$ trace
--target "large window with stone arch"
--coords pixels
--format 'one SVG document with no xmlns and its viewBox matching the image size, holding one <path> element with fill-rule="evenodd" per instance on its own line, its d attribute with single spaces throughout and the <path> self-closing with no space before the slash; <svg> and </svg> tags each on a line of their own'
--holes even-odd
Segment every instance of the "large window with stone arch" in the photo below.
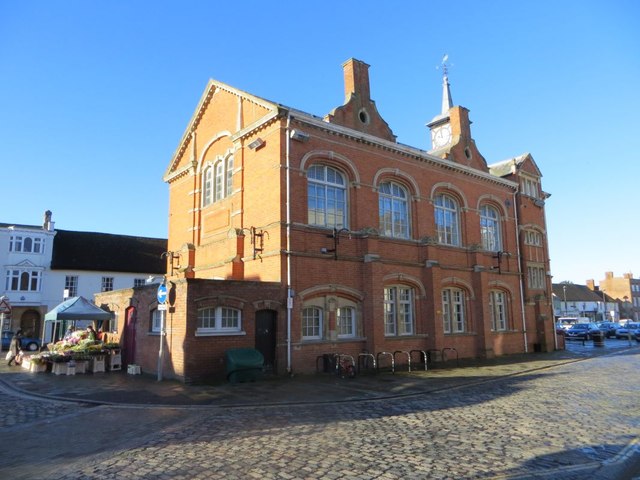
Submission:
<svg viewBox="0 0 640 480">
<path fill-rule="evenodd" d="M 302 309 L 302 340 L 318 340 L 322 338 L 323 334 L 323 309 L 316 306 L 312 306 Z"/>
<path fill-rule="evenodd" d="M 508 298 L 505 292 L 501 290 L 491 290 L 489 293 L 489 304 L 491 319 L 491 331 L 506 331 L 508 328 L 508 319 L 507 300 Z"/>
<path fill-rule="evenodd" d="M 434 200 L 434 211 L 436 235 L 439 243 L 446 245 L 459 246 L 461 242 L 460 236 L 459 215 L 459 208 L 457 200 L 448 194 L 437 194 Z"/>
<path fill-rule="evenodd" d="M 410 335 L 414 334 L 415 328 L 415 292 L 413 288 L 405 285 L 392 285 L 384 288 L 384 316 L 385 336 L 395 336 Z"/>
<path fill-rule="evenodd" d="M 497 209 L 490 205 L 486 204 L 481 206 L 480 211 L 480 224 L 482 247 L 485 250 L 496 252 L 502 250 L 500 225 L 499 221 L 500 217 Z"/>
<path fill-rule="evenodd" d="M 445 334 L 462 333 L 467 332 L 468 328 L 466 316 L 465 295 L 465 291 L 459 288 L 450 287 L 442 290 L 442 302 L 443 324 L 443 330 Z"/>
<path fill-rule="evenodd" d="M 318 164 L 310 166 L 307 172 L 308 186 L 308 222 L 312 225 L 334 228 L 348 228 L 347 201 L 347 182 L 344 174 L 337 169 L 327 165 Z"/>
<path fill-rule="evenodd" d="M 202 205 L 207 206 L 231 195 L 233 191 L 233 171 L 234 159 L 232 154 L 224 158 L 219 158 L 212 164 L 207 165 L 204 170 L 202 176 Z"/>
<path fill-rule="evenodd" d="M 409 238 L 409 222 L 408 195 L 406 189 L 398 183 L 391 181 L 380 183 L 378 190 L 379 194 L 379 221 L 381 234 L 390 237 L 405 238 Z"/>
</svg>

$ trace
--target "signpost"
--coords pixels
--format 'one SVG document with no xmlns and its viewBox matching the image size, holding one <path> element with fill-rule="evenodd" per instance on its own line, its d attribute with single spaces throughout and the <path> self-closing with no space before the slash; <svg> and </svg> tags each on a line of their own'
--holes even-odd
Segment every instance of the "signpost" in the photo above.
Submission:
<svg viewBox="0 0 640 480">
<path fill-rule="evenodd" d="M 165 327 L 165 319 L 167 304 L 167 291 L 166 280 L 158 286 L 157 294 L 158 308 L 161 317 L 160 340 L 157 373 L 157 381 L 162 381 L 162 371 L 164 355 L 164 338 L 166 334 Z"/>
</svg>

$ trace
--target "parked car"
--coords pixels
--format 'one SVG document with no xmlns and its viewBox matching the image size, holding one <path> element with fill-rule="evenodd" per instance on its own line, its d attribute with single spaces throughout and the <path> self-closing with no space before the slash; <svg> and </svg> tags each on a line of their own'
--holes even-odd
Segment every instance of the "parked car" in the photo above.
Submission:
<svg viewBox="0 0 640 480">
<path fill-rule="evenodd" d="M 39 350 L 41 344 L 40 339 L 32 337 L 27 337 L 23 336 L 21 339 L 21 346 L 23 350 L 30 351 L 35 351 Z M 11 331 L 2 331 L 2 350 L 6 352 L 9 348 L 11 340 L 15 333 Z"/>
<path fill-rule="evenodd" d="M 621 339 L 627 339 L 630 333 L 633 338 L 640 329 L 640 323 L 632 322 L 628 322 L 623 326 L 622 326 L 617 329 L 615 334 L 616 338 Z"/>
<path fill-rule="evenodd" d="M 603 333 L 604 333 L 606 338 L 616 337 L 615 336 L 616 334 L 616 330 L 621 326 L 617 323 L 615 322 L 602 322 L 598 324 L 598 326 Z"/>
<path fill-rule="evenodd" d="M 557 330 L 562 329 L 566 332 L 571 326 L 577 323 L 579 323 L 579 319 L 575 317 L 559 317 L 556 324 Z"/>
<path fill-rule="evenodd" d="M 579 339 L 590 340 L 595 332 L 600 333 L 602 332 L 595 323 L 578 323 L 573 325 L 567 330 L 566 335 L 567 339 Z"/>
</svg>

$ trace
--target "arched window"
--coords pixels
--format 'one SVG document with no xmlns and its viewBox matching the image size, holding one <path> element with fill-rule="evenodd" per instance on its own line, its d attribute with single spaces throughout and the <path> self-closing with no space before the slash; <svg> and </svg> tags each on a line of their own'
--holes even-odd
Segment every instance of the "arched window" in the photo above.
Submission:
<svg viewBox="0 0 640 480">
<path fill-rule="evenodd" d="M 205 168 L 203 175 L 202 196 L 202 205 L 206 206 L 212 203 L 213 199 L 213 166 L 209 166 Z"/>
<path fill-rule="evenodd" d="M 234 158 L 233 156 L 229 156 L 226 161 L 226 176 L 225 197 L 230 196 L 233 192 L 233 178 Z"/>
<path fill-rule="evenodd" d="M 442 244 L 456 246 L 460 246 L 459 225 L 459 212 L 458 205 L 455 199 L 448 195 L 440 194 L 435 197 L 434 206 L 435 204 L 435 221 L 436 233 L 438 238 L 438 242 Z"/>
<path fill-rule="evenodd" d="M 224 175 L 225 171 L 224 166 L 224 162 L 220 159 L 215 165 L 215 172 L 214 189 L 215 193 L 214 196 L 214 201 L 218 201 L 224 197 Z"/>
<path fill-rule="evenodd" d="M 317 339 L 322 339 L 323 323 L 323 311 L 317 307 L 308 307 L 303 309 L 302 314 L 302 338 L 306 340 Z"/>
<path fill-rule="evenodd" d="M 448 288 L 442 290 L 443 329 L 445 334 L 456 333 L 462 333 L 467 331 L 465 308 L 465 298 L 464 291 L 457 288 Z"/>
<path fill-rule="evenodd" d="M 308 224 L 326 227 L 339 228 L 348 228 L 347 219 L 346 182 L 343 174 L 334 168 L 323 165 L 313 165 L 307 170 L 308 186 Z"/>
<path fill-rule="evenodd" d="M 489 303 L 491 314 L 491 329 L 494 331 L 503 331 L 507 330 L 508 321 L 507 314 L 507 304 L 505 292 L 498 290 L 493 290 L 489 292 Z"/>
<path fill-rule="evenodd" d="M 394 182 L 385 182 L 380 184 L 379 189 L 379 210 L 380 230 L 383 235 L 391 237 L 408 238 L 409 234 L 408 196 L 406 190 L 401 186 Z"/>
<path fill-rule="evenodd" d="M 401 285 L 385 287 L 384 292 L 384 308 L 385 336 L 391 336 L 410 335 L 414 333 L 415 316 L 414 293 L 413 288 Z"/>
<path fill-rule="evenodd" d="M 501 251 L 501 241 L 499 219 L 498 211 L 493 207 L 488 205 L 482 205 L 480 212 L 480 225 L 483 250 L 494 251 Z"/>
</svg>

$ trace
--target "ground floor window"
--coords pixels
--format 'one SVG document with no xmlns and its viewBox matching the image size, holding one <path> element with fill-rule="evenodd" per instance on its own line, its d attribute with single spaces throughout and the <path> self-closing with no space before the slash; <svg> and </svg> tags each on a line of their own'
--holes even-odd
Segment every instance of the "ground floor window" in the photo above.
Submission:
<svg viewBox="0 0 640 480">
<path fill-rule="evenodd" d="M 491 329 L 494 331 L 502 331 L 507 330 L 507 319 L 506 300 L 506 296 L 504 292 L 498 290 L 489 292 L 489 303 L 491 315 Z"/>
<path fill-rule="evenodd" d="M 303 309 L 302 314 L 302 338 L 306 340 L 320 339 L 322 338 L 323 318 L 323 311 L 317 307 L 308 307 Z"/>
<path fill-rule="evenodd" d="M 384 310 L 385 336 L 393 336 L 410 335 L 414 333 L 415 312 L 414 299 L 414 292 L 412 288 L 404 286 L 389 286 L 384 289 Z"/>
<path fill-rule="evenodd" d="M 442 290 L 442 301 L 443 323 L 444 333 L 461 333 L 467 331 L 466 324 L 464 302 L 464 291 L 456 288 L 451 288 Z"/>
<path fill-rule="evenodd" d="M 197 329 L 197 333 L 203 334 L 230 333 L 241 332 L 241 313 L 238 309 L 227 307 L 216 307 L 214 308 L 205 308 L 198 310 Z"/>
<path fill-rule="evenodd" d="M 342 307 L 337 309 L 337 325 L 338 337 L 341 338 L 353 337 L 356 335 L 355 314 L 355 309 L 352 307 Z"/>
</svg>

